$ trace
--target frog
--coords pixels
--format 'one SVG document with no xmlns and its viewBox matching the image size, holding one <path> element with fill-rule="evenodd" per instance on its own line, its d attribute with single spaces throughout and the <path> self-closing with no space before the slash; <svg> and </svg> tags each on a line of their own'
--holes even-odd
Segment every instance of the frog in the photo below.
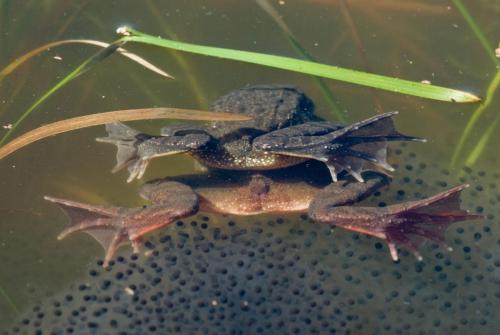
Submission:
<svg viewBox="0 0 500 335">
<path fill-rule="evenodd" d="M 106 124 L 108 137 L 98 138 L 99 142 L 113 143 L 117 148 L 117 163 L 113 171 L 128 167 L 130 181 L 143 176 L 149 162 L 156 157 L 184 153 L 191 155 L 208 169 L 202 173 L 167 177 L 146 182 L 139 189 L 138 194 L 151 204 L 147 206 L 132 208 L 93 205 L 50 196 L 44 199 L 59 205 L 70 219 L 70 225 L 60 233 L 58 240 L 77 232 L 88 233 L 101 244 L 105 252 L 103 266 L 107 266 L 121 245 L 130 243 L 134 252 L 138 254 L 144 235 L 201 212 L 223 215 L 248 216 L 299 213 L 307 215 L 315 222 L 333 225 L 386 240 L 393 261 L 399 261 L 397 245 L 407 248 L 419 261 L 423 258 L 417 249 L 422 240 L 433 240 L 449 250 L 444 238 L 446 227 L 455 222 L 480 218 L 460 208 L 460 193 L 469 185 L 461 185 L 425 199 L 384 207 L 360 207 L 356 204 L 389 184 L 391 179 L 387 172 L 395 170 L 387 162 L 387 143 L 394 141 L 424 141 L 419 138 L 401 134 L 396 130 L 392 119 L 397 113 L 389 112 L 347 125 L 326 121 L 315 115 L 313 102 L 300 89 L 287 85 L 258 85 L 235 90 L 216 100 L 213 105 L 213 110 L 238 112 L 253 117 L 251 121 L 231 122 L 213 122 L 205 126 L 182 124 L 163 127 L 159 136 L 143 133 L 120 123 Z"/>
<path fill-rule="evenodd" d="M 338 173 L 347 171 L 359 181 L 363 181 L 361 173 L 367 164 L 391 172 L 395 170 L 387 163 L 387 141 L 414 141 L 425 142 L 425 139 L 400 134 L 394 127 L 392 117 L 399 113 L 395 111 L 382 114 L 345 126 L 335 122 L 327 121 L 315 115 L 313 102 L 302 91 L 291 85 L 255 85 L 232 91 L 218 99 L 212 105 L 211 110 L 223 112 L 236 112 L 252 117 L 252 120 L 235 122 L 213 122 L 206 126 L 183 124 L 173 125 L 162 128 L 159 136 L 142 133 L 121 123 L 113 123 L 106 125 L 107 137 L 97 138 L 97 141 L 117 145 L 117 163 L 112 171 L 115 172 L 128 167 L 129 175 L 127 182 L 142 178 L 151 160 L 157 157 L 184 153 L 192 156 L 204 166 L 211 168 L 233 170 L 260 171 L 285 168 L 310 160 L 321 161 L 328 167 L 332 180 L 336 181 Z"/>
</svg>

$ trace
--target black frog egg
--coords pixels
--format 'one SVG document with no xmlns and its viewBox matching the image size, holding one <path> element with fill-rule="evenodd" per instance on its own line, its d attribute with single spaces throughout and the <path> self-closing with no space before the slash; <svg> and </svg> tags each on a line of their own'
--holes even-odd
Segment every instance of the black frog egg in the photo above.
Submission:
<svg viewBox="0 0 500 335">
<path fill-rule="evenodd" d="M 498 187 L 500 176 L 472 170 L 465 172 L 460 181 L 438 165 L 419 162 L 418 156 L 406 153 L 404 148 L 394 159 L 412 167 L 395 178 L 389 189 L 365 201 L 373 207 L 382 202 L 389 204 L 423 197 L 439 192 L 443 188 L 467 181 L 473 186 L 463 194 L 463 207 L 488 216 L 485 220 L 456 223 L 447 230 L 446 240 L 455 250 L 450 252 L 429 241 L 419 248 L 425 260 L 419 262 L 404 250 L 400 251 L 400 263 L 391 262 L 386 245 L 377 239 L 319 224 L 296 215 L 280 217 L 270 216 L 243 221 L 236 217 L 218 218 L 201 215 L 170 227 L 149 238 L 141 255 L 130 255 L 126 248 L 103 270 L 101 261 L 96 263 L 85 278 L 35 306 L 28 307 L 8 334 L 38 333 L 57 334 L 239 334 L 420 334 L 474 333 L 496 334 L 499 326 L 496 309 L 500 302 L 498 218 L 500 214 Z"/>
</svg>

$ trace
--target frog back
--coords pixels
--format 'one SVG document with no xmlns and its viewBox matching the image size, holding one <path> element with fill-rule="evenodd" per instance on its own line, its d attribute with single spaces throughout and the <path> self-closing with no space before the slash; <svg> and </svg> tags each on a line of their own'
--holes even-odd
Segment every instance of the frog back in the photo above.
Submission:
<svg viewBox="0 0 500 335">
<path fill-rule="evenodd" d="M 216 100 L 212 105 L 211 109 L 215 111 L 228 112 L 234 112 L 252 116 L 254 120 L 238 122 L 213 122 L 210 130 L 214 137 L 221 137 L 240 130 L 244 133 L 248 133 L 252 130 L 259 135 L 267 132 L 310 121 L 314 121 L 319 119 L 314 115 L 314 104 L 302 91 L 290 85 L 256 85 L 234 90 Z"/>
<path fill-rule="evenodd" d="M 253 117 L 251 121 L 235 122 L 212 122 L 206 129 L 213 139 L 210 149 L 194 153 L 205 165 L 216 168 L 236 170 L 260 170 L 275 169 L 292 165 L 304 160 L 293 157 L 263 153 L 256 150 L 252 145 L 253 140 L 257 137 L 275 130 L 310 121 L 319 120 L 314 114 L 314 104 L 302 91 L 292 86 L 286 85 L 260 85 L 242 88 L 232 91 L 215 101 L 212 106 L 214 111 L 242 113 Z"/>
</svg>

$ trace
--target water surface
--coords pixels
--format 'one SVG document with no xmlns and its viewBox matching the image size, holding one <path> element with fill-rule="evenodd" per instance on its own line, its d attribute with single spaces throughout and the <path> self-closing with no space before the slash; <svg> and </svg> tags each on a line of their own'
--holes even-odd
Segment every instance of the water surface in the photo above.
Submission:
<svg viewBox="0 0 500 335">
<path fill-rule="evenodd" d="M 46 194 L 88 202 L 132 206 L 141 203 L 135 192 L 141 182 L 125 183 L 125 172 L 110 174 L 114 161 L 114 148 L 94 142 L 94 138 L 105 134 L 101 126 L 58 136 L 30 146 L 0 162 L 0 249 L 2 269 L 0 273 L 0 329 L 9 325 L 16 316 L 36 301 L 41 300 L 82 277 L 101 252 L 99 246 L 84 233 L 60 242 L 55 238 L 65 224 L 65 219 L 59 210 L 41 198 Z M 320 62 L 419 81 L 426 80 L 444 86 L 467 90 L 482 96 L 497 71 L 466 23 L 450 1 L 376 1 L 271 1 L 302 45 Z M 88 38 L 110 42 L 116 38 L 114 31 L 118 26 L 126 24 L 153 35 L 169 36 L 188 42 L 298 57 L 275 22 L 253 1 L 232 1 L 216 0 L 191 2 L 169 1 L 69 1 L 53 0 L 21 2 L 4 0 L 0 4 L 0 68 L 32 48 L 51 41 L 69 38 Z M 190 108 L 207 108 L 211 101 L 230 90 L 252 84 L 288 83 L 301 87 L 315 102 L 318 115 L 330 119 L 334 119 L 315 81 L 307 76 L 258 66 L 167 51 L 148 46 L 128 45 L 129 49 L 143 56 L 176 77 L 176 81 L 168 81 L 119 56 L 114 56 L 57 93 L 35 111 L 19 130 L 18 134 L 48 122 L 96 112 L 138 107 L 167 106 Z M 444 103 L 368 89 L 329 80 L 327 84 L 351 122 L 374 115 L 377 105 L 385 111 L 400 110 L 396 125 L 402 132 L 427 138 L 428 144 L 412 144 L 405 148 L 418 156 L 418 161 L 447 168 L 455 145 L 469 117 L 477 106 Z M 94 47 L 77 45 L 53 49 L 33 59 L 3 81 L 0 87 L 0 118 L 2 126 L 11 123 L 40 96 L 72 69 L 95 51 Z M 497 42 L 500 22 L 498 18 L 500 9 L 496 1 L 468 1 L 466 5 L 490 41 Z M 194 172 L 193 160 L 185 157 L 169 157 L 153 162 L 144 179 Z M 474 169 L 492 175 L 498 171 L 498 151 L 499 131 L 495 134 Z M 473 136 L 477 138 L 494 119 L 499 106 L 497 98 L 486 112 Z M 493 271 L 484 275 L 492 293 L 498 290 L 498 264 Z M 136 122 L 138 128 L 156 132 L 164 122 Z M 393 266 L 387 256 L 380 253 L 380 268 L 390 272 Z M 485 251 L 477 241 L 477 252 L 498 254 L 498 243 L 489 245 Z M 485 333 L 493 331 L 500 324 L 490 315 L 484 328 Z M 498 220 L 489 220 L 493 236 L 499 236 Z M 450 178 L 458 184 L 461 167 L 457 167 Z M 408 172 L 400 160 L 399 178 Z M 413 199 L 413 194 L 408 193 L 401 200 Z M 487 189 L 493 199 L 496 194 L 494 189 Z M 480 207 L 473 199 L 468 204 Z M 414 259 L 404 258 L 413 265 Z M 498 205 L 488 206 L 498 211 Z"/>
</svg>

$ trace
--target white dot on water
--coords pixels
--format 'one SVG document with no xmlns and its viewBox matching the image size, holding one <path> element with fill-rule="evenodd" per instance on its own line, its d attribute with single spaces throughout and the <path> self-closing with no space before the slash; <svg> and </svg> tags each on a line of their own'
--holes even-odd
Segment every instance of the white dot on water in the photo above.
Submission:
<svg viewBox="0 0 500 335">
<path fill-rule="evenodd" d="M 125 291 L 128 295 L 133 296 L 135 293 L 135 291 L 129 287 L 127 287 L 126 286 Z"/>
</svg>

